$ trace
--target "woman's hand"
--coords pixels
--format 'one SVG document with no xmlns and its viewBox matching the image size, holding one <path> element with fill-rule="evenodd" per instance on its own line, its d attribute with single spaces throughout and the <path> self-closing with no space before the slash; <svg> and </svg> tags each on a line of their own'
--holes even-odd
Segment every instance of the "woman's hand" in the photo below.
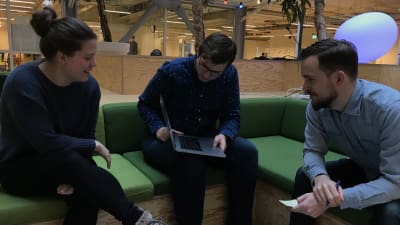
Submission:
<svg viewBox="0 0 400 225">
<path fill-rule="evenodd" d="M 110 169 L 111 165 L 111 156 L 109 150 L 101 143 L 96 140 L 95 139 L 96 145 L 95 150 L 93 150 L 105 160 L 107 164 L 107 168 Z"/>
<path fill-rule="evenodd" d="M 60 184 L 57 188 L 57 194 L 62 195 L 69 195 L 73 194 L 74 190 L 73 186 L 69 184 Z"/>
</svg>

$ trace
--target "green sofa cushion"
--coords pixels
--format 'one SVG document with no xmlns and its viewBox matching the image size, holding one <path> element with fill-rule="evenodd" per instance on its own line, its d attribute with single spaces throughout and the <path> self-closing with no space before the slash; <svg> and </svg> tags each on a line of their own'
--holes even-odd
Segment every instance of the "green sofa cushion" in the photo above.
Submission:
<svg viewBox="0 0 400 225">
<path fill-rule="evenodd" d="M 51 198 L 25 198 L 14 196 L 0 191 L 0 225 L 16 225 L 29 223 L 42 221 L 46 221 L 60 218 L 64 217 L 67 209 L 66 204 L 61 199 Z"/>
<path fill-rule="evenodd" d="M 259 152 L 259 176 L 267 182 L 275 185 L 290 193 L 293 191 L 294 179 L 297 169 L 303 165 L 303 143 L 283 136 L 268 136 L 270 137 L 252 138 L 248 140 L 255 144 Z M 345 156 L 330 151 L 326 156 L 326 161 L 334 160 L 345 157 Z"/>
<path fill-rule="evenodd" d="M 97 165 L 107 170 L 115 176 L 121 185 L 127 196 L 130 200 L 139 201 L 150 199 L 153 195 L 153 190 L 154 190 L 152 182 L 137 168 L 133 165 L 121 155 L 117 154 L 111 154 L 111 168 L 107 169 L 105 160 L 100 156 L 95 156 L 93 157 Z"/>
<path fill-rule="evenodd" d="M 136 151 L 132 152 L 128 152 L 123 154 L 123 158 L 124 157 L 131 163 L 136 167 L 151 181 L 154 186 L 154 195 L 158 195 L 165 194 L 170 192 L 170 188 L 169 179 L 166 175 L 158 170 L 155 169 L 145 162 L 141 151 Z"/>
<path fill-rule="evenodd" d="M 163 173 L 155 169 L 145 162 L 141 151 L 137 151 L 133 152 L 127 152 L 122 155 L 127 159 L 141 171 L 151 180 L 154 185 L 154 194 L 157 195 L 167 194 L 170 193 L 171 189 L 169 178 Z M 220 169 L 210 166 L 207 172 L 206 183 L 207 185 L 220 184 L 225 182 L 224 171 Z"/>
<path fill-rule="evenodd" d="M 105 137 L 106 145 L 112 153 L 122 153 L 141 149 L 141 143 L 144 138 L 146 134 L 145 126 L 143 121 L 139 115 L 137 108 L 137 103 L 134 102 L 126 103 L 113 103 L 107 104 L 102 107 L 103 111 L 105 131 Z"/>
<path fill-rule="evenodd" d="M 298 141 L 304 142 L 304 130 L 306 123 L 306 108 L 308 101 L 306 100 L 292 99 L 288 98 L 285 110 L 282 121 L 281 127 L 280 134 L 286 137 L 291 138 Z"/>
<path fill-rule="evenodd" d="M 239 136 L 247 138 L 257 137 L 261 137 L 273 135 L 278 135 L 280 131 L 281 123 L 283 115 L 285 109 L 286 99 L 284 98 L 252 98 L 248 99 L 241 99 L 240 127 L 239 132 Z"/>
</svg>

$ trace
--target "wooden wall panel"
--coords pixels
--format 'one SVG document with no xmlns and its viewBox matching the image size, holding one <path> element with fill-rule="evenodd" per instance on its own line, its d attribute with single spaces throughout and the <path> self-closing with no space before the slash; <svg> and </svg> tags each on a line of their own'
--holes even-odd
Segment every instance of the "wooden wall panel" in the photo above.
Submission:
<svg viewBox="0 0 400 225">
<path fill-rule="evenodd" d="M 359 78 L 369 80 L 375 82 L 379 82 L 381 76 L 384 76 L 381 71 L 384 66 L 380 65 L 372 64 L 362 64 L 357 68 L 359 68 L 358 75 Z"/>
<path fill-rule="evenodd" d="M 276 91 L 282 91 L 284 84 L 282 77 L 284 70 L 285 61 L 255 60 L 238 60 L 234 62 L 234 64 L 238 70 L 240 87 L 241 92 L 257 92 Z"/>
<path fill-rule="evenodd" d="M 123 82 L 122 77 L 123 73 L 122 68 L 122 60 L 123 56 L 103 54 L 96 56 L 96 66 L 93 70 L 92 73 L 99 83 L 101 87 L 116 93 L 122 94 L 122 88 Z"/>
<path fill-rule="evenodd" d="M 388 65 L 384 66 L 382 66 L 381 70 L 381 74 L 379 82 L 386 85 L 390 86 L 398 90 L 400 90 L 400 66 Z"/>
<path fill-rule="evenodd" d="M 123 59 L 123 90 L 122 94 L 141 94 L 145 88 L 147 84 L 154 75 L 159 67 L 166 61 L 175 59 L 171 57 L 139 56 L 125 56 Z"/>
<path fill-rule="evenodd" d="M 287 91 L 288 89 L 295 88 L 302 88 L 303 83 L 303 79 L 301 75 L 300 67 L 300 63 L 296 61 L 285 61 L 284 71 L 282 75 L 282 77 L 284 84 L 282 91 Z"/>
<path fill-rule="evenodd" d="M 103 54 L 97 54 L 97 67 L 92 71 L 101 86 L 101 87 L 120 94 L 131 95 L 138 95 L 142 93 L 147 84 L 153 76 L 158 68 L 166 61 L 175 59 L 171 57 L 129 56 L 115 56 Z M 289 89 L 302 87 L 303 82 L 300 70 L 300 64 L 296 61 L 264 60 L 237 60 L 234 62 L 239 74 L 240 90 L 242 93 L 277 92 L 285 92 Z M 385 84 L 394 88 L 400 91 L 400 66 L 396 65 L 359 64 L 359 77 L 368 80 Z"/>
</svg>

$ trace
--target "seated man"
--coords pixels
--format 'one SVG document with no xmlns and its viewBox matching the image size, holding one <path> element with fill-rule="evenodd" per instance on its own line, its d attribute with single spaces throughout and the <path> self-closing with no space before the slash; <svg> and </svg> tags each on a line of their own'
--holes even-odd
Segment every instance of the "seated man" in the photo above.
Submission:
<svg viewBox="0 0 400 225">
<path fill-rule="evenodd" d="M 298 199 L 298 205 L 292 209 L 290 224 L 294 225 L 305 224 L 309 225 L 315 222 L 314 218 L 318 217 L 331 207 L 362 209 L 366 207 L 372 206 L 373 214 L 371 225 L 390 225 L 400 224 L 400 161 L 400 92 L 389 87 L 357 78 L 358 68 L 358 56 L 354 47 L 350 42 L 333 40 L 323 40 L 312 45 L 301 52 L 301 70 L 304 81 L 303 88 L 306 93 L 310 95 L 311 101 L 307 108 L 307 124 L 305 130 L 304 159 L 304 165 L 296 174 L 293 197 Z M 328 142 L 332 142 L 339 146 L 349 158 L 342 159 L 325 163 L 324 156 L 328 150 Z"/>
<path fill-rule="evenodd" d="M 166 62 L 157 72 L 139 98 L 138 109 L 152 136 L 143 142 L 143 152 L 145 160 L 151 165 L 167 173 L 171 178 L 173 191 L 172 193 L 176 218 L 178 225 L 202 225 L 203 208 L 205 193 L 205 179 L 207 167 L 210 163 L 227 169 L 228 195 L 230 205 L 228 224 L 233 225 L 252 225 L 252 217 L 253 198 L 258 168 L 258 155 L 255 146 L 248 141 L 237 136 L 239 125 L 240 99 L 237 69 L 231 64 L 235 58 L 237 48 L 234 42 L 222 33 L 214 33 L 207 37 L 199 47 L 199 55 L 195 56 L 177 59 L 171 62 Z M 163 97 L 174 132 L 184 133 L 188 135 L 209 136 L 214 138 L 214 145 L 220 147 L 226 154 L 226 158 L 215 158 L 184 153 L 176 153 L 171 144 L 169 132 L 162 115 L 159 100 L 161 95 Z M 215 128 L 219 119 L 219 129 Z"/>
</svg>

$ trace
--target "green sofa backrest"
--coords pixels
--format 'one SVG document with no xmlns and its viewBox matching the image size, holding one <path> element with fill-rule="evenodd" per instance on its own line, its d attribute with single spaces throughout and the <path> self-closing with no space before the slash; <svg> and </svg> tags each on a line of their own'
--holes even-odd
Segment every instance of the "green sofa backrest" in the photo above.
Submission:
<svg viewBox="0 0 400 225">
<path fill-rule="evenodd" d="M 280 135 L 297 140 L 303 143 L 305 139 L 304 135 L 304 131 L 306 124 L 306 107 L 308 102 L 307 100 L 303 100 L 287 98 L 285 110 L 282 121 L 280 129 Z"/>
<path fill-rule="evenodd" d="M 137 109 L 137 102 L 125 102 L 123 103 L 114 103 L 106 104 L 102 106 L 104 121 L 105 140 L 106 144 L 110 151 L 114 153 L 124 153 L 129 151 L 133 151 L 140 150 L 142 141 L 147 133 L 145 127 L 143 120 L 141 118 Z"/>
<path fill-rule="evenodd" d="M 103 129 L 96 129 L 96 137 L 105 136 L 103 141 L 112 153 L 122 153 L 130 151 L 140 150 L 142 141 L 147 133 L 143 121 L 139 115 L 136 102 L 124 102 L 122 103 L 111 103 L 103 105 L 99 114 L 99 118 L 98 127 L 104 120 L 104 135 L 99 133 Z M 241 126 L 239 131 L 239 135 L 246 138 L 279 135 L 282 118 L 285 108 L 286 98 L 255 98 L 253 99 L 241 99 Z"/>
<path fill-rule="evenodd" d="M 305 111 L 308 101 L 281 97 L 279 98 L 241 98 L 241 125 L 239 131 L 239 136 L 250 138 L 280 135 L 303 142 L 304 140 L 304 130 L 306 123 Z M 101 125 L 101 120 L 104 120 L 104 134 L 100 133 L 103 129 L 99 128 L 96 131 L 96 137 L 102 139 L 111 152 L 116 153 L 122 153 L 140 150 L 142 141 L 147 134 L 145 126 L 143 121 L 139 115 L 136 102 L 125 102 L 123 103 L 112 103 L 101 106 L 102 111 L 99 114 L 99 121 L 98 126 Z M 333 145 L 329 145 L 330 149 L 341 154 L 343 152 Z"/>
<path fill-rule="evenodd" d="M 281 123 L 283 116 L 285 108 L 286 102 L 286 98 L 251 98 L 249 99 L 241 99 L 241 113 L 240 117 L 241 119 L 239 132 L 239 136 L 247 138 L 262 137 L 266 136 L 279 135 L 281 127 Z"/>
<path fill-rule="evenodd" d="M 302 100 L 292 99 L 288 98 L 285 111 L 283 118 L 280 132 L 282 136 L 288 137 L 299 141 L 304 142 L 305 139 L 304 135 L 304 131 L 306 124 L 306 111 L 307 105 L 309 101 L 307 100 Z M 328 142 L 328 146 L 329 150 L 338 153 L 343 154 L 343 152 L 338 146 L 331 142 Z"/>
<path fill-rule="evenodd" d="M 261 137 L 275 135 L 280 135 L 303 142 L 304 140 L 304 130 L 306 123 L 305 111 L 308 101 L 281 97 L 277 98 L 263 98 L 241 99 L 241 126 L 239 131 L 239 135 L 246 138 Z"/>
</svg>

